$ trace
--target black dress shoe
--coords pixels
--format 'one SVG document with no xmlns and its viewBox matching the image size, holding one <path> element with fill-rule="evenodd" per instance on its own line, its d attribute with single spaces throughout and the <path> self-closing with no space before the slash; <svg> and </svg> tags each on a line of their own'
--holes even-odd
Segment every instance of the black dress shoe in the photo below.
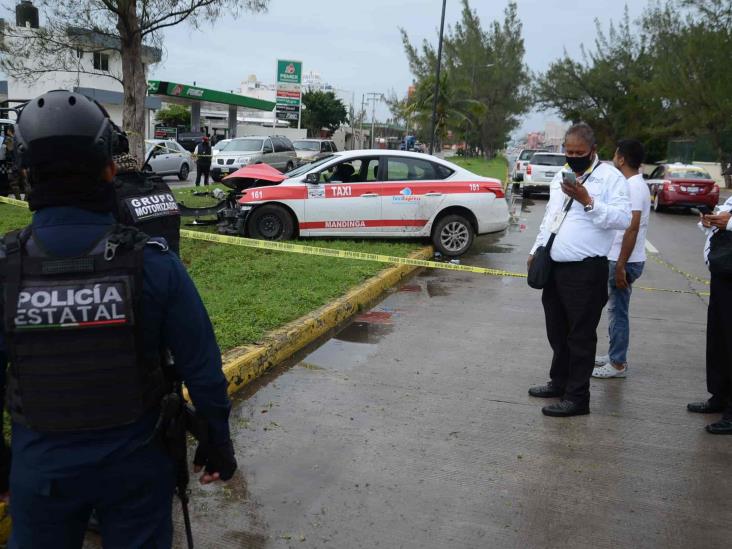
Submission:
<svg viewBox="0 0 732 549">
<path fill-rule="evenodd" d="M 528 391 L 529 395 L 534 397 L 541 398 L 553 398 L 562 397 L 564 393 L 564 389 L 556 386 L 550 381 L 548 384 L 530 387 Z"/>
<path fill-rule="evenodd" d="M 589 407 L 588 403 L 579 404 L 568 400 L 563 400 L 558 403 L 546 406 L 542 408 L 542 413 L 547 416 L 556 417 L 566 417 L 580 415 L 585 415 L 590 413 Z"/>
<path fill-rule="evenodd" d="M 709 400 L 700 402 L 694 402 L 687 404 L 687 410 L 694 413 L 700 413 L 704 414 L 711 413 L 719 413 L 724 412 L 725 406 L 711 398 Z"/>
<path fill-rule="evenodd" d="M 706 431 L 712 434 L 723 434 L 732 435 L 732 415 L 728 416 L 726 415 L 719 421 L 706 426 Z"/>
</svg>

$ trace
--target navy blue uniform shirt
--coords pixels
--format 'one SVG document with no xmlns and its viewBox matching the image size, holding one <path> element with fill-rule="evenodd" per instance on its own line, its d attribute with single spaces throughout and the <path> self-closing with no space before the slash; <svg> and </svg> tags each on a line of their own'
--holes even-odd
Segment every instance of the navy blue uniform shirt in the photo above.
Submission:
<svg viewBox="0 0 732 549">
<path fill-rule="evenodd" d="M 177 255 L 149 244 L 144 251 L 143 319 L 144 329 L 144 345 L 149 349 L 169 348 L 175 356 L 177 371 L 184 381 L 199 413 L 210 422 L 212 443 L 219 444 L 229 440 L 228 419 L 230 404 L 227 394 L 227 383 L 221 368 L 221 356 L 207 312 L 193 283 Z M 14 422 L 12 440 L 13 466 L 49 476 L 74 476 L 87 467 L 109 460 L 121 459 L 150 437 L 159 412 L 153 411 L 132 425 L 109 429 L 65 434 L 41 434 Z M 111 214 L 102 214 L 71 207 L 43 208 L 34 214 L 32 225 L 35 235 L 52 255 L 67 257 L 81 255 L 103 236 L 115 222 Z M 6 362 L 3 323 L 0 316 L 0 381 L 3 394 Z"/>
</svg>

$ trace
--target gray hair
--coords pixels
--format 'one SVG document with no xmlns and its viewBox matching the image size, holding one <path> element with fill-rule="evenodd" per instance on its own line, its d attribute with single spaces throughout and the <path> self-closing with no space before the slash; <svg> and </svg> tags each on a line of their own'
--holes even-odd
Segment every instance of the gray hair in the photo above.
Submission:
<svg viewBox="0 0 732 549">
<path fill-rule="evenodd" d="M 583 122 L 578 123 L 574 124 L 566 131 L 565 136 L 565 142 L 567 137 L 571 135 L 575 135 L 576 136 L 592 147 L 596 145 L 596 140 L 595 135 L 593 130 L 587 123 Z"/>
</svg>

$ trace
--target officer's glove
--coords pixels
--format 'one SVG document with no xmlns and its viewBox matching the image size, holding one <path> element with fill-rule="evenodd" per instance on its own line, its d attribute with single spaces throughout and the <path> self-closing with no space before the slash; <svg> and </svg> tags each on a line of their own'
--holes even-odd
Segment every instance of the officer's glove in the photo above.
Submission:
<svg viewBox="0 0 732 549">
<path fill-rule="evenodd" d="M 205 467 L 205 472 L 210 475 L 218 472 L 220 480 L 227 481 L 232 477 L 237 468 L 237 463 L 232 442 L 230 441 L 219 445 L 209 445 L 199 444 L 196 450 L 193 462 L 197 469 Z"/>
</svg>

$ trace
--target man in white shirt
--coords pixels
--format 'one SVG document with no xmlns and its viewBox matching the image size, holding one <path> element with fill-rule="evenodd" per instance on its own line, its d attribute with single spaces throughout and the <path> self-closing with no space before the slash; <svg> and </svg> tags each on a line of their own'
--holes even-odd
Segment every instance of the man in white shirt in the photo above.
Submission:
<svg viewBox="0 0 732 549">
<path fill-rule="evenodd" d="M 615 167 L 600 162 L 596 152 L 594 132 L 587 124 L 579 123 L 570 127 L 565 136 L 564 146 L 568 167 L 557 174 L 550 185 L 550 196 L 538 236 L 529 256 L 529 265 L 537 248 L 547 243 L 551 234 L 556 234 L 550 253 L 552 264 L 550 280 L 544 288 L 542 296 L 548 339 L 553 351 L 549 384 L 529 388 L 530 396 L 544 398 L 561 398 L 560 402 L 541 408 L 546 416 L 564 417 L 589 413 L 589 381 L 593 370 L 597 340 L 596 330 L 608 296 L 608 256 L 617 230 L 624 230 L 629 226 L 631 218 L 628 182 Z M 575 174 L 577 184 L 572 184 L 569 170 Z M 564 211 L 570 199 L 574 199 L 565 217 Z"/>
<path fill-rule="evenodd" d="M 722 413 L 722 418 L 718 421 L 706 426 L 707 433 L 716 434 L 732 434 L 732 343 L 732 275 L 732 198 L 730 198 L 712 214 L 702 215 L 700 225 L 707 236 L 704 252 L 704 258 L 711 271 L 710 294 L 707 324 L 707 346 L 706 361 L 707 389 L 712 396 L 706 401 L 689 403 L 686 408 L 692 413 Z"/>
<path fill-rule="evenodd" d="M 595 362 L 595 366 L 592 376 L 600 379 L 625 378 L 628 370 L 627 355 L 630 337 L 629 322 L 629 306 L 633 282 L 641 276 L 646 259 L 645 244 L 651 205 L 650 192 L 640 170 L 644 157 L 644 149 L 642 144 L 635 140 L 624 140 L 619 142 L 612 164 L 628 179 L 631 205 L 631 224 L 625 231 L 618 231 L 609 254 L 609 290 L 608 309 L 609 325 L 609 352 L 607 357 L 598 357 Z"/>
</svg>

